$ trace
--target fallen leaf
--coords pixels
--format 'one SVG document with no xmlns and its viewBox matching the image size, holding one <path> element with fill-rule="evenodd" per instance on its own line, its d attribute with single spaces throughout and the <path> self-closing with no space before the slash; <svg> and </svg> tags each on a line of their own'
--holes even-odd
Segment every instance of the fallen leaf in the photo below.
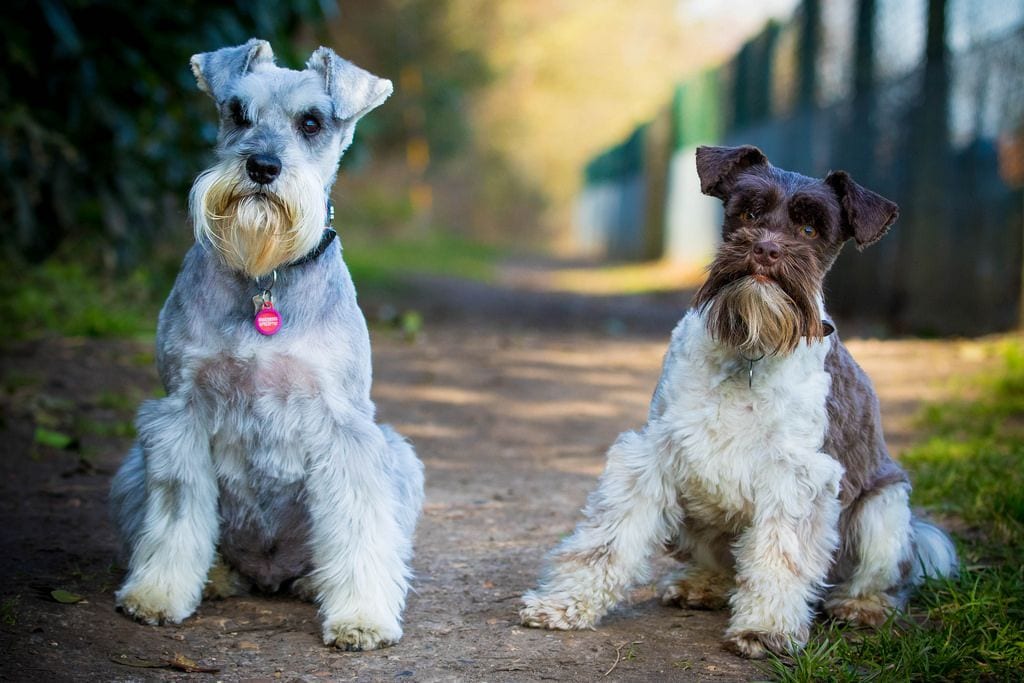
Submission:
<svg viewBox="0 0 1024 683">
<path fill-rule="evenodd" d="M 56 602 L 64 604 L 74 604 L 82 601 L 84 597 L 62 589 L 51 590 L 49 594 Z"/>
<path fill-rule="evenodd" d="M 421 314 L 417 311 L 413 310 L 409 310 L 402 314 L 400 324 L 402 331 L 408 340 L 414 340 L 421 331 L 423 326 L 423 319 Z"/>
<path fill-rule="evenodd" d="M 217 673 L 221 669 L 214 667 L 207 667 L 200 665 L 196 662 L 181 654 L 176 653 L 170 660 L 165 660 L 168 667 L 188 673 Z"/>
<path fill-rule="evenodd" d="M 37 426 L 34 437 L 34 440 L 37 444 L 54 448 L 61 450 L 68 449 L 74 443 L 75 439 L 67 434 Z"/>
</svg>

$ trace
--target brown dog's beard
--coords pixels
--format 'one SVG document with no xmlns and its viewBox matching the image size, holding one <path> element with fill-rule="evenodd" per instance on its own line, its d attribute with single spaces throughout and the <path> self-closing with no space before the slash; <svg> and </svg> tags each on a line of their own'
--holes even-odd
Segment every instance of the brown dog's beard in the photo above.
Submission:
<svg viewBox="0 0 1024 683">
<path fill-rule="evenodd" d="M 710 269 L 708 278 L 695 297 L 695 306 L 705 312 L 708 331 L 716 341 L 736 349 L 747 357 L 789 354 L 796 348 L 801 338 L 820 341 L 825 333 L 818 304 L 821 278 L 817 276 L 813 261 L 803 263 L 804 268 L 798 269 L 787 265 L 785 257 L 769 273 L 760 271 L 748 261 L 749 248 L 743 245 L 725 244 Z"/>
</svg>

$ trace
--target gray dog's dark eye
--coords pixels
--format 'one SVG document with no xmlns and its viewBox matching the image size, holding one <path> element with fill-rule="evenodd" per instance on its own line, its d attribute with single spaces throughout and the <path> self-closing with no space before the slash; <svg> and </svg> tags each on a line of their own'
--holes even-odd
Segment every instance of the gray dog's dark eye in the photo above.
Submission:
<svg viewBox="0 0 1024 683">
<path fill-rule="evenodd" d="M 252 124 L 246 117 L 241 104 L 239 100 L 232 100 L 229 106 L 229 113 L 233 124 L 238 127 L 248 127 Z"/>
<path fill-rule="evenodd" d="M 321 129 L 321 123 L 315 116 L 306 116 L 301 119 L 300 128 L 303 133 L 309 136 L 316 135 Z"/>
</svg>

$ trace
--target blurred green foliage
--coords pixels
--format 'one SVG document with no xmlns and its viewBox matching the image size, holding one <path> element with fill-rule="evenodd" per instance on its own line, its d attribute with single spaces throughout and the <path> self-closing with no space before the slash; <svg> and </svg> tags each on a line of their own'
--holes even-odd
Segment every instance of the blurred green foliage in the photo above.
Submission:
<svg viewBox="0 0 1024 683">
<path fill-rule="evenodd" d="M 172 285 L 178 261 L 176 257 L 156 258 L 150 267 L 138 265 L 124 272 L 105 272 L 69 257 L 62 249 L 56 256 L 34 266 L 15 266 L 0 282 L 0 316 L 5 322 L 5 336 L 0 342 L 35 339 L 48 334 L 76 337 L 131 337 L 152 335 L 155 331 L 160 306 Z M 499 254 L 497 249 L 443 233 L 430 232 L 400 239 L 377 239 L 370 235 L 344 236 L 345 258 L 359 292 L 391 293 L 403 290 L 405 278 L 419 274 L 459 277 L 487 282 L 494 279 L 494 266 Z M 152 358 L 140 360 L 141 365 L 150 365 Z M 404 321 L 401 327 L 408 328 L 412 323 Z"/>
<path fill-rule="evenodd" d="M 431 163 L 443 162 L 464 151 L 472 141 L 471 98 L 494 78 L 483 53 L 484 45 L 453 18 L 457 8 L 466 3 L 459 0 L 343 0 L 340 20 L 330 27 L 330 34 L 342 55 L 395 81 L 395 93 L 385 105 L 359 124 L 374 135 L 375 150 L 404 152 L 409 139 L 421 136 L 428 142 Z M 478 22 L 487 22 L 487 17 L 478 16 Z"/>
<path fill-rule="evenodd" d="M 485 282 L 493 281 L 499 253 L 497 248 L 477 243 L 452 235 L 434 232 L 417 237 L 409 237 L 399 240 L 374 240 L 367 237 L 345 242 L 344 257 L 358 290 L 391 290 L 404 288 L 403 279 L 410 275 L 423 274 L 462 278 Z"/>
<path fill-rule="evenodd" d="M 171 280 L 166 273 L 137 268 L 122 274 L 100 273 L 85 264 L 63 259 L 50 259 L 33 267 L 16 267 L 9 277 L 0 279 L 0 308 L 6 326 L 5 340 L 20 340 L 37 338 L 47 333 L 55 333 L 67 336 L 104 337 L 133 336 L 155 332 L 159 304 L 169 289 Z"/>
<path fill-rule="evenodd" d="M 40 261 L 69 239 L 92 246 L 108 267 L 133 262 L 134 253 L 160 230 L 183 223 L 180 207 L 190 181 L 202 166 L 217 131 L 206 98 L 197 92 L 188 65 L 191 54 L 240 43 L 255 35 L 272 41 L 282 61 L 295 63 L 291 40 L 298 29 L 320 23 L 332 5 L 311 0 L 289 2 L 216 0 L 138 3 L 125 0 L 13 0 L 0 8 L 0 176 L 4 185 L 0 195 L 0 221 L 5 227 L 7 256 Z"/>
</svg>

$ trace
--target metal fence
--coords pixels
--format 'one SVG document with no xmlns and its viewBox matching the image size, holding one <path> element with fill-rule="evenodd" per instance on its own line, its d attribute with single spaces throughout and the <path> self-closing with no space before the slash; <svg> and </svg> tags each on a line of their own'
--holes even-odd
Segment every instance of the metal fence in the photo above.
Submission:
<svg viewBox="0 0 1024 683">
<path fill-rule="evenodd" d="M 720 211 L 717 200 L 701 196 L 692 160 L 699 144 L 757 144 L 776 165 L 817 176 L 842 167 L 862 183 L 901 204 L 901 218 L 885 240 L 862 253 L 846 248 L 828 279 L 828 305 L 834 314 L 876 325 L 881 333 L 974 334 L 1011 328 L 1020 322 L 1024 208 L 1024 3 L 1011 0 L 805 0 L 788 23 L 771 23 L 726 64 L 679 85 L 674 100 L 624 144 L 607 151 L 591 164 L 578 202 L 577 233 L 585 250 L 614 259 L 665 258 L 690 264 L 706 264 L 719 239 Z"/>
</svg>

